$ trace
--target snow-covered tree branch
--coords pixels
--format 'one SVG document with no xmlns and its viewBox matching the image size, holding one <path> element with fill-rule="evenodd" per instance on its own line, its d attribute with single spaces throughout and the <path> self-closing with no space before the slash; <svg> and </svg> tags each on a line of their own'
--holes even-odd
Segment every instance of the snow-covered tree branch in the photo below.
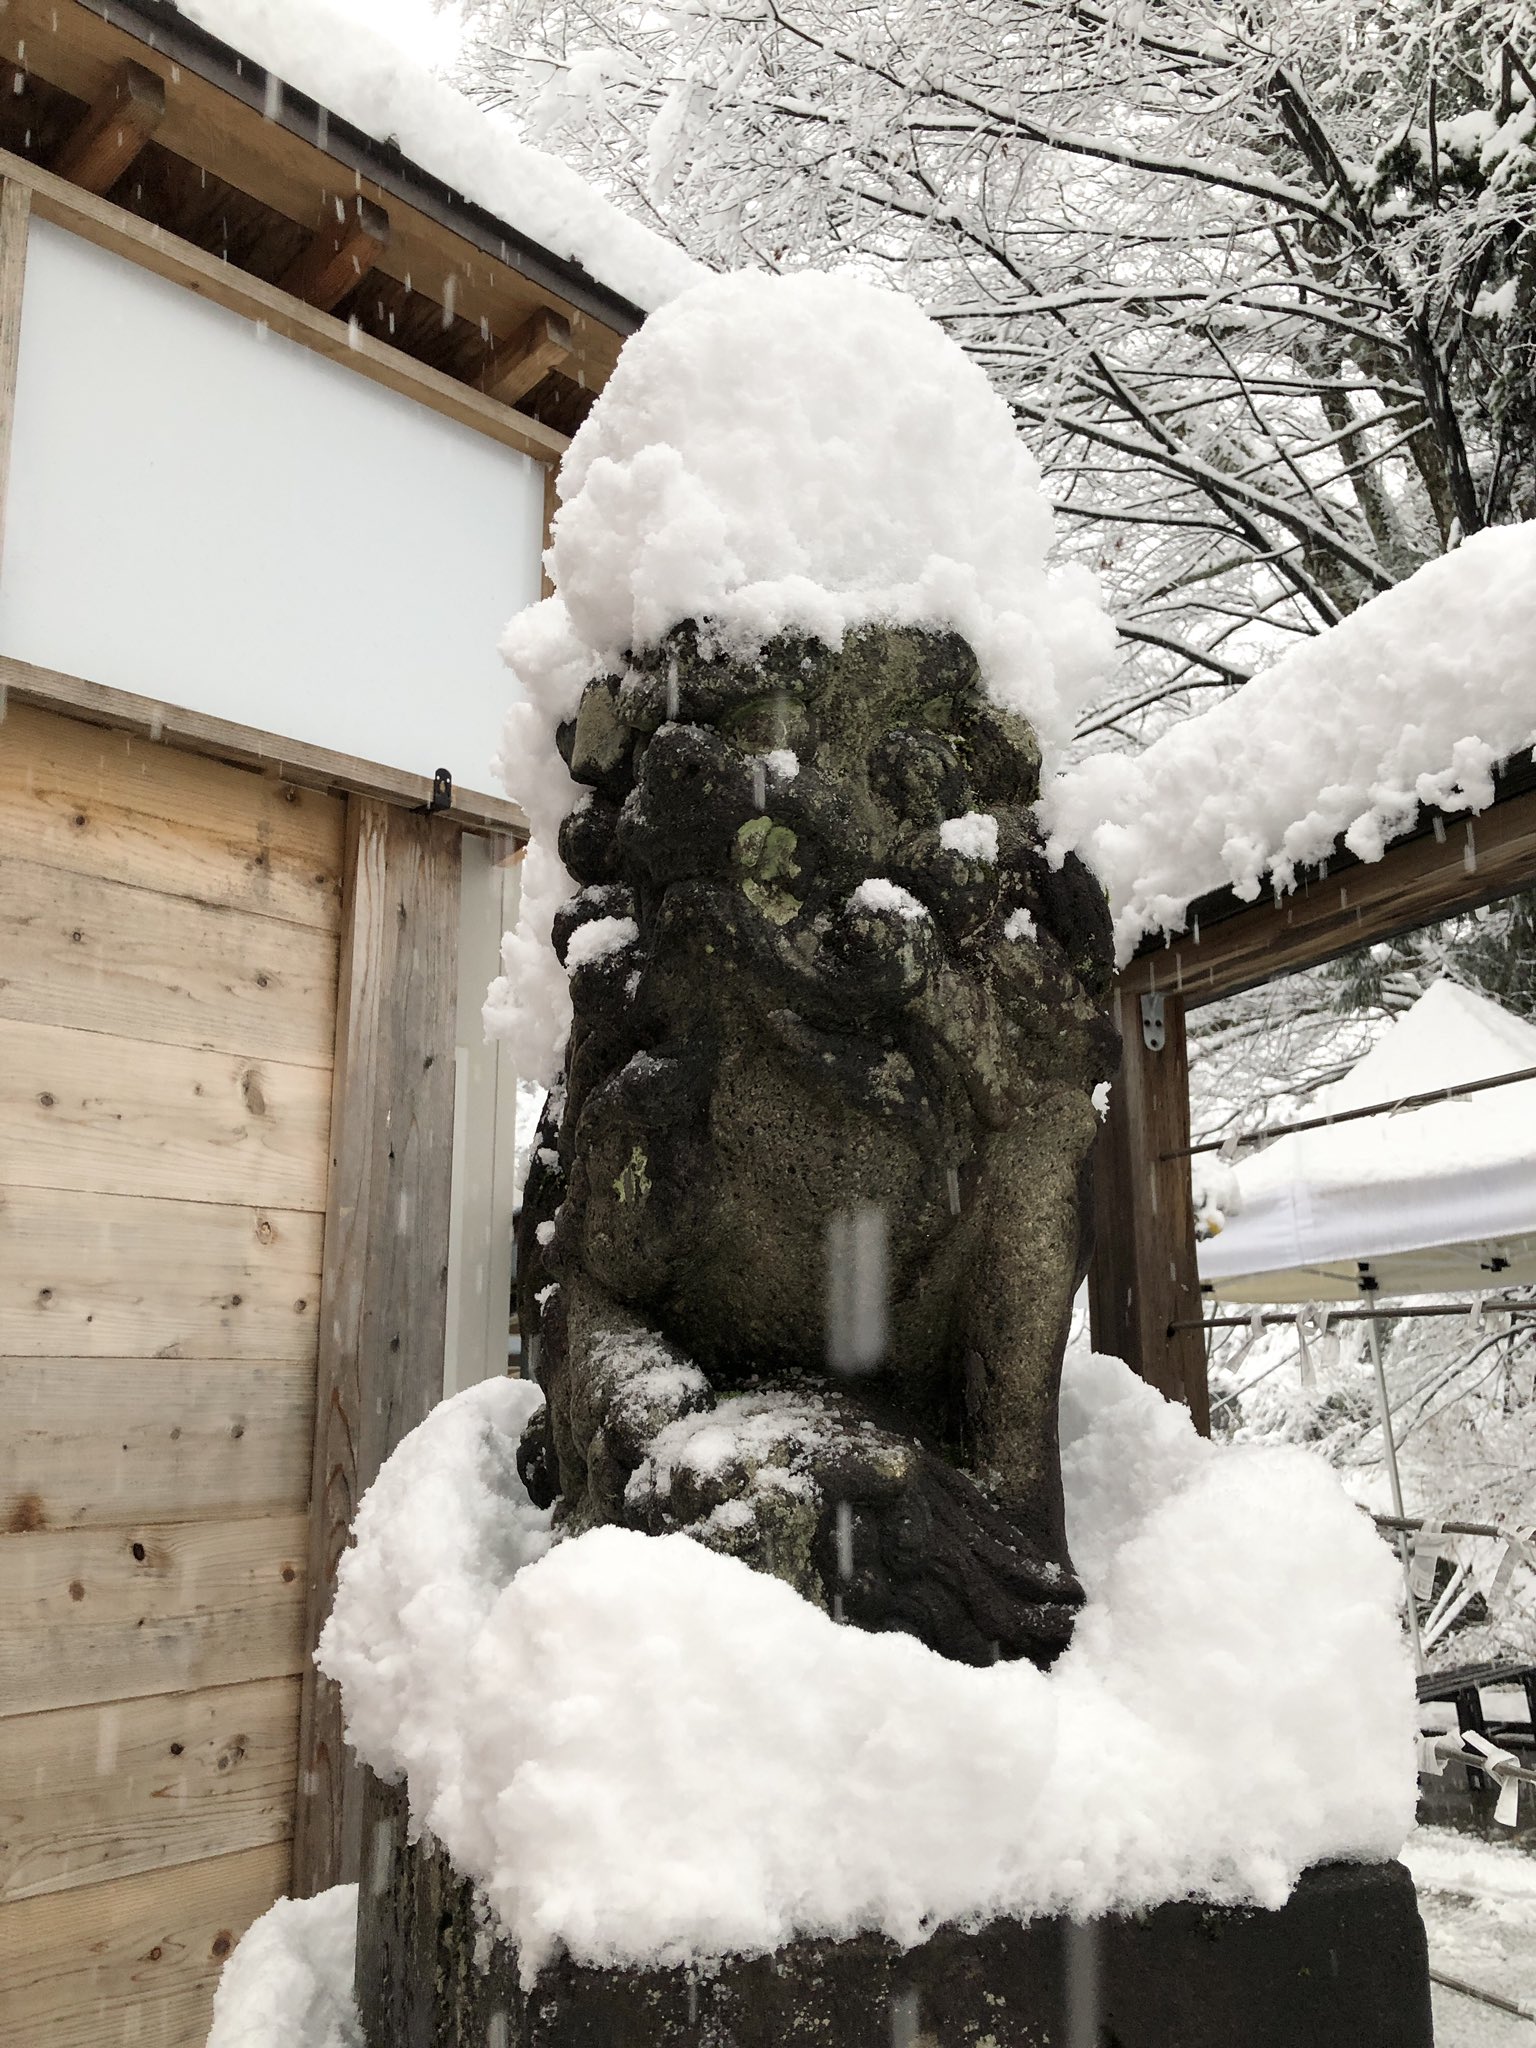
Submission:
<svg viewBox="0 0 1536 2048">
<path fill-rule="evenodd" d="M 847 0 L 696 0 L 661 10 L 642 0 L 476 0 L 469 64 L 477 89 L 709 264 L 789 268 L 847 262 L 901 281 L 990 373 L 1026 424 L 1062 512 L 1063 547 L 1100 571 L 1127 644 L 1129 672 L 1088 723 L 1133 741 L 1192 688 L 1237 683 L 1282 635 L 1319 630 L 1473 530 L 1532 510 L 1532 150 L 1531 10 L 1460 0 L 1431 12 L 1410 1 L 1316 0 L 1223 12 L 1200 1 L 908 0 L 874 11 Z"/>
</svg>

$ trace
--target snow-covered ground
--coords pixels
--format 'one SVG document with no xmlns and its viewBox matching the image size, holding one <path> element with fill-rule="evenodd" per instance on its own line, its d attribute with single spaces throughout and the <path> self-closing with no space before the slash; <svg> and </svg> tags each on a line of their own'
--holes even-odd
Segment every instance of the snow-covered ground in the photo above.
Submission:
<svg viewBox="0 0 1536 2048">
<path fill-rule="evenodd" d="M 1429 1943 L 1431 1968 L 1536 2010 L 1536 1858 L 1524 1851 L 1442 1829 L 1423 1828 L 1411 1837 L 1404 1857 L 1413 1872 Z M 1536 2041 L 1536 2024 L 1437 1985 L 1434 1990 L 1436 2048 L 1530 2048 Z"/>
<path fill-rule="evenodd" d="M 341 1885 L 308 1900 L 280 1899 L 250 1926 L 226 1962 L 216 1992 L 212 2025 L 205 2048 L 364 2048 L 352 1996 L 358 1887 Z"/>
</svg>

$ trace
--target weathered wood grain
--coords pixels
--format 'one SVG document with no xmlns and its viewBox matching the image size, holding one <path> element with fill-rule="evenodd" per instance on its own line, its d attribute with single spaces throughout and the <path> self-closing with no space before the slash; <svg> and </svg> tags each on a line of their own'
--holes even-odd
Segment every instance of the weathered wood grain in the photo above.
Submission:
<svg viewBox="0 0 1536 2048">
<path fill-rule="evenodd" d="M 107 193 L 138 156 L 164 117 L 166 105 L 165 83 L 159 74 L 129 60 L 114 74 L 65 143 L 52 167 L 56 174 L 97 194 Z"/>
<path fill-rule="evenodd" d="M 61 713 L 223 763 L 251 770 L 282 783 L 342 799 L 350 792 L 377 797 L 390 802 L 425 806 L 434 795 L 434 778 L 416 774 L 105 685 L 0 654 L 0 687 L 13 703 Z M 525 839 L 528 823 L 519 808 L 506 799 L 456 786 L 445 816 L 465 827 Z"/>
<path fill-rule="evenodd" d="M 224 1960 L 251 1922 L 286 1890 L 289 1866 L 288 1845 L 277 1843 L 201 1862 L 0 1906 L 0 2048 L 104 2048 L 104 2044 L 133 2043 L 135 2048 L 201 2048 L 208 2030 L 214 1988 Z"/>
<path fill-rule="evenodd" d="M 1429 833 L 1389 848 L 1380 861 L 1360 864 L 1309 881 L 1277 902 L 1269 899 L 1136 957 L 1123 971 L 1122 984 L 1129 991 L 1174 990 L 1193 1007 L 1496 900 L 1536 881 L 1536 791 L 1505 799 L 1479 817 L 1445 822 L 1443 840 Z"/>
<path fill-rule="evenodd" d="M 0 858 L 0 1018 L 123 1034 L 129 1038 L 330 1070 L 334 1051 L 337 944 L 333 934 L 109 880 L 13 858 Z"/>
<path fill-rule="evenodd" d="M 330 1075 L 323 1069 L 148 1043 L 107 1033 L 0 1020 L 0 1186 L 71 1189 L 88 1193 L 158 1196 L 208 1203 L 324 1211 Z"/>
<path fill-rule="evenodd" d="M 186 1357 L 305 1361 L 315 1358 L 323 1225 L 318 1214 L 49 1190 L 0 1190 L 0 1357 Z"/>
<path fill-rule="evenodd" d="M 1121 987 L 1116 996 L 1123 1057 L 1094 1159 L 1095 1250 L 1088 1279 L 1092 1336 L 1095 1349 L 1123 1359 L 1168 1398 L 1186 1404 L 1201 1434 L 1209 1434 L 1209 1403 L 1203 1338 L 1198 1328 L 1174 1328 L 1200 1317 L 1200 1302 L 1187 1157 L 1165 1157 L 1189 1143 L 1188 1065 L 1184 1005 L 1172 994 L 1163 1003 L 1164 1044 L 1155 1052 L 1144 1044 L 1138 996 Z"/>
<path fill-rule="evenodd" d="M 143 1042 L 102 1032 L 0 1020 L 0 1187 L 30 1187 L 323 1212 L 326 1193 L 330 1079 L 327 1070 Z"/>
<path fill-rule="evenodd" d="M 5 1770 L 0 1776 L 0 1903 L 289 1840 L 292 1830 L 300 1680 L 288 1677 L 191 1693 L 154 1697 L 17 1717 L 4 1726 Z"/>
<path fill-rule="evenodd" d="M 309 1361 L 242 1363 L 216 1359 L 0 1359 L 0 1531 L 123 1526 L 134 1520 L 205 1520 L 307 1510 L 316 1373 Z"/>
<path fill-rule="evenodd" d="M 300 1670 L 307 1517 L 284 1515 L 237 1521 L 139 1524 L 129 1528 L 0 1533 L 0 1715 L 14 1715 L 290 1675 Z"/>
<path fill-rule="evenodd" d="M 331 1608 L 337 1561 L 349 1541 L 357 1501 L 393 1445 L 441 1398 L 443 1374 L 451 1181 L 460 845 L 458 832 L 436 820 L 357 799 L 350 808 L 348 899 L 343 929 L 330 1187 L 311 1505 L 306 1645 L 313 1645 Z M 344 1753 L 338 1690 L 307 1664 L 300 1745 L 300 1806 L 295 1838 L 295 1889 L 305 1895 L 356 1874 L 362 1823 L 359 1773 Z"/>
<path fill-rule="evenodd" d="M 325 931 L 335 931 L 339 920 L 343 808 L 341 800 L 224 763 L 14 702 L 0 728 L 0 853 L 107 879 L 130 878 L 141 886 L 202 902 L 252 911 Z"/>
</svg>

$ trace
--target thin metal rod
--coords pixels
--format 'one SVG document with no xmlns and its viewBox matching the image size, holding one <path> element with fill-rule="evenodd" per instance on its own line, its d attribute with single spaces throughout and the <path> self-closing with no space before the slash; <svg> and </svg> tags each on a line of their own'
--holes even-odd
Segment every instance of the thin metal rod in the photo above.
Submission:
<svg viewBox="0 0 1536 2048">
<path fill-rule="evenodd" d="M 1492 1759 L 1469 1751 L 1453 1740 L 1438 1740 L 1435 1744 L 1435 1753 L 1446 1760 L 1462 1764 L 1498 1781 L 1504 1779 L 1515 1779 L 1523 1783 L 1536 1784 L 1536 1771 L 1511 1763 L 1501 1763 L 1495 1772 Z"/>
<path fill-rule="evenodd" d="M 1495 1088 L 1536 1079 L 1536 1065 L 1497 1076 L 1436 1089 L 1333 1114 L 1319 1116 L 1266 1127 L 1238 1135 L 1236 1142 L 1242 1145 L 1258 1144 L 1283 1136 L 1465 1098 Z M 1204 1141 L 1159 1155 L 1163 1161 L 1221 1151 L 1230 1139 Z"/>
<path fill-rule="evenodd" d="M 1469 1998 L 1477 2000 L 1526 2020 L 1536 2020 L 1536 2011 L 1518 2002 L 1468 1984 L 1432 1968 L 1428 1972 L 1431 1981 Z"/>
<path fill-rule="evenodd" d="M 1487 1300 L 1477 1303 L 1406 1305 L 1389 1309 L 1329 1308 L 1326 1302 L 1317 1304 L 1327 1322 L 1366 1322 L 1446 1316 L 1468 1317 L 1478 1312 L 1536 1313 L 1536 1301 Z M 1232 1314 L 1177 1321 L 1169 1325 L 1169 1334 L 1195 1328 L 1252 1326 L 1252 1314 Z M 1292 1325 L 1300 1319 L 1297 1311 L 1260 1311 L 1260 1322 L 1264 1327 Z"/>
<path fill-rule="evenodd" d="M 1524 1540 L 1518 1530 L 1498 1525 L 1457 1521 L 1445 1521 L 1440 1524 L 1440 1533 L 1447 1535 L 1461 1535 L 1492 1538 L 1503 1541 Z M 1374 1512 L 1371 1519 L 1379 1529 L 1414 1533 L 1423 1529 L 1426 1518 L 1394 1516 Z"/>
<path fill-rule="evenodd" d="M 1394 1512 L 1399 1519 L 1404 1515 L 1403 1499 L 1391 1418 L 1391 1408 L 1376 1321 L 1367 1323 L 1368 1342 L 1373 1364 L 1378 1398 L 1380 1424 Z M 1421 1674 L 1426 1667 L 1412 1579 L 1411 1538 L 1403 1532 L 1397 1540 L 1404 1581 L 1407 1615 L 1416 1668 Z"/>
</svg>

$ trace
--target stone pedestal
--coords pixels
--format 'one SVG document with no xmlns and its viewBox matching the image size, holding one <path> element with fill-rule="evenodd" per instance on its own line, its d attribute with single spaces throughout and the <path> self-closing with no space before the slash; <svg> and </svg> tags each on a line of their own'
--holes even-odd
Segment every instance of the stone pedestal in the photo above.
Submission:
<svg viewBox="0 0 1536 2048">
<path fill-rule="evenodd" d="M 436 1850 L 408 1849 L 387 1804 L 379 1806 L 375 1885 L 364 1884 L 357 1987 L 369 2048 L 1433 2048 L 1426 1946 L 1411 1878 L 1401 1865 L 1328 1864 L 1308 1871 L 1283 1909 L 1272 1912 L 1177 1903 L 1079 1928 L 1060 1921 L 997 1922 L 973 1934 L 946 1928 L 916 1950 L 902 1951 L 881 1938 L 795 1942 L 772 1957 L 731 1961 L 706 1978 L 679 1969 L 624 1972 L 553 1965 L 526 1996 L 518 1988 L 515 1956 L 477 1928 L 471 1891 Z"/>
</svg>

